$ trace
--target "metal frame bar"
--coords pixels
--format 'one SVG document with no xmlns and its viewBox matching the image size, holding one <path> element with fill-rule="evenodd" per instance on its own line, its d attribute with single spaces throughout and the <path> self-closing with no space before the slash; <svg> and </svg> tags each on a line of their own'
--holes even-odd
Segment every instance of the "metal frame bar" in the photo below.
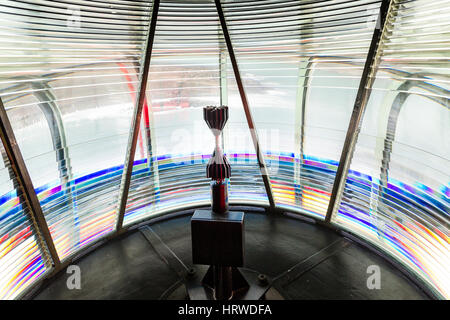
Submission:
<svg viewBox="0 0 450 320">
<path fill-rule="evenodd" d="M 360 82 L 353 110 L 347 132 L 334 182 L 325 220 L 329 224 L 339 208 L 345 186 L 349 168 L 353 155 L 357 139 L 359 134 L 361 123 L 367 104 L 371 92 L 371 88 L 374 80 L 371 76 L 376 70 L 378 63 L 376 60 L 378 50 L 378 46 L 381 39 L 387 18 L 388 13 L 391 7 L 391 0 L 383 0 L 381 5 L 377 23 L 375 27 Z"/>
<path fill-rule="evenodd" d="M 119 232 L 122 230 L 124 217 L 128 196 L 136 148 L 137 140 L 139 132 L 142 115 L 142 111 L 145 99 L 145 94 L 153 45 L 159 8 L 160 0 L 154 0 L 152 9 L 152 13 L 146 48 L 144 56 L 144 60 L 139 87 L 139 93 L 135 107 L 131 127 L 131 132 L 129 139 L 126 158 L 124 164 L 124 169 L 122 177 L 119 201 L 118 213 L 116 225 L 116 231 Z"/>
<path fill-rule="evenodd" d="M 256 153 L 258 164 L 260 168 L 261 174 L 270 205 L 270 209 L 275 209 L 275 204 L 269 176 L 263 155 L 260 146 L 256 128 L 253 119 L 244 88 L 234 51 L 222 8 L 220 0 L 215 0 L 215 2 L 225 40 L 232 65 L 236 81 L 242 102 L 248 125 Z"/>
<path fill-rule="evenodd" d="M 159 174 L 158 161 L 154 161 L 153 158 L 154 153 L 153 151 L 156 146 L 154 132 L 152 129 L 153 127 L 153 114 L 151 104 L 151 98 L 149 94 L 146 94 L 144 101 L 143 110 L 144 123 L 141 127 L 142 132 L 145 132 L 145 143 L 146 152 L 147 166 L 150 172 L 153 185 L 151 190 L 151 194 L 154 198 L 154 202 L 157 203 L 160 201 L 159 196 L 160 185 L 159 180 Z M 136 61 L 135 66 L 137 71 L 139 74 L 139 65 Z"/>
<path fill-rule="evenodd" d="M 61 263 L 52 238 L 44 215 L 28 171 L 17 142 L 10 122 L 5 108 L 0 97 L 0 136 L 12 170 L 15 176 L 19 188 L 22 189 L 23 194 L 26 204 L 30 210 L 31 218 L 43 254 L 47 257 L 47 262 L 51 259 L 53 266 L 57 269 L 60 267 Z"/>
</svg>

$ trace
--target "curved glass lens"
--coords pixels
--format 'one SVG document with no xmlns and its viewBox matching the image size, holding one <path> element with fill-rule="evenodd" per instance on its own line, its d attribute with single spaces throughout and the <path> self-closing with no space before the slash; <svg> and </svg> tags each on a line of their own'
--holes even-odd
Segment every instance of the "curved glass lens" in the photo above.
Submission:
<svg viewBox="0 0 450 320">
<path fill-rule="evenodd" d="M 0 140 L 0 152 L 2 156 L 2 161 L 0 161 L 0 186 L 1 190 L 0 205 L 0 299 L 12 299 L 24 293 L 26 289 L 40 279 L 48 269 L 49 262 L 43 253 L 42 243 L 38 239 L 29 208 L 26 204 L 22 189 L 21 189 L 13 172 L 4 147 Z"/>
<path fill-rule="evenodd" d="M 107 5 L 101 2 L 71 1 L 65 3 L 50 1 L 6 1 L 0 3 L 2 54 L 0 58 L 0 93 L 39 199 L 59 256 L 63 261 L 85 246 L 113 231 L 115 227 L 117 201 L 132 112 L 134 107 L 142 50 L 145 45 L 152 3 L 137 1 Z"/>
<path fill-rule="evenodd" d="M 64 1 L 36 0 L 18 1 L 0 0 L 0 38 L 2 45 L 0 60 L 0 95 L 41 205 L 60 260 L 65 261 L 96 241 L 115 231 L 124 176 L 123 167 L 129 149 L 131 124 L 141 84 L 144 56 L 148 45 L 152 45 L 152 54 L 123 225 L 127 228 L 151 217 L 180 209 L 210 205 L 210 181 L 206 177 L 206 165 L 214 149 L 214 137 L 203 119 L 203 107 L 209 105 L 228 105 L 229 119 L 223 131 L 223 149 L 231 165 L 228 196 L 231 204 L 267 206 L 272 195 L 277 208 L 323 220 L 327 212 L 341 154 L 382 0 L 277 1 L 273 0 L 222 0 L 221 4 L 243 86 L 238 85 L 214 0 L 160 1 L 153 43 L 148 43 L 153 1 Z M 373 84 L 363 118 L 340 205 L 332 223 L 363 238 L 387 253 L 416 275 L 440 297 L 450 298 L 449 262 L 450 152 L 449 70 L 450 4 L 448 0 L 393 0 L 370 74 Z M 23 197 L 3 148 L 0 165 L 0 298 L 17 298 L 45 273 L 47 263 L 28 208 L 22 207 Z M 253 140 L 256 135 L 268 170 L 270 188 L 264 186 Z M 245 92 L 256 131 L 250 132 L 240 90 Z"/>
</svg>

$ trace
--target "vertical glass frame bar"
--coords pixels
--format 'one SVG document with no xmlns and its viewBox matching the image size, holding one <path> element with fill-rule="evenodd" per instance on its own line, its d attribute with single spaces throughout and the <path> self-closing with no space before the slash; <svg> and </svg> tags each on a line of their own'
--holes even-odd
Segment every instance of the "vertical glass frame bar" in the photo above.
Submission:
<svg viewBox="0 0 450 320">
<path fill-rule="evenodd" d="M 374 78 L 379 60 L 379 44 L 382 37 L 385 32 L 386 25 L 385 23 L 391 9 L 392 0 L 383 0 L 379 13 L 377 24 L 375 28 L 360 83 L 357 95 L 346 136 L 334 182 L 325 220 L 326 223 L 331 223 L 336 215 L 339 207 L 344 190 L 350 164 L 358 136 L 362 118 L 370 95 L 371 88 Z"/>
<path fill-rule="evenodd" d="M 244 86 L 241 78 L 237 61 L 234 52 L 231 39 L 228 30 L 224 14 L 220 0 L 215 0 L 215 2 L 221 25 L 228 51 L 229 58 L 230 58 L 239 92 L 242 102 L 251 136 L 255 150 L 258 163 L 268 199 L 271 211 L 275 208 L 275 204 L 269 174 L 266 165 L 263 153 L 260 147 L 257 131 L 253 119 L 252 115 L 245 92 Z"/>
</svg>

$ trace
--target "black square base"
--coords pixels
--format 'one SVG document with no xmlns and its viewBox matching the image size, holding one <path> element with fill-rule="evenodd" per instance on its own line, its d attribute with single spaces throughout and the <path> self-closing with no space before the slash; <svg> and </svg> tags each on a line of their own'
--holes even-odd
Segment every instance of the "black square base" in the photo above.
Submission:
<svg viewBox="0 0 450 320">
<path fill-rule="evenodd" d="M 243 266 L 244 254 L 244 213 L 232 211 L 224 214 L 217 214 L 209 210 L 196 210 L 191 219 L 192 249 L 193 264 L 197 264 L 227 266 L 238 267 Z"/>
</svg>

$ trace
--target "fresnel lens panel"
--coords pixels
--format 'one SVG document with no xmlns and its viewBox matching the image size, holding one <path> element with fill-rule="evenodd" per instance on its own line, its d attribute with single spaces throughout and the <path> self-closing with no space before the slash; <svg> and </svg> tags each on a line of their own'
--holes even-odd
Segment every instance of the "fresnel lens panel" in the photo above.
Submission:
<svg viewBox="0 0 450 320">
<path fill-rule="evenodd" d="M 223 6 L 231 37 L 260 138 L 261 146 L 266 155 L 275 202 L 280 207 L 301 212 L 322 219 L 326 213 L 339 157 L 375 24 L 381 1 L 352 1 L 352 5 L 343 1 L 281 1 L 267 1 L 223 0 Z"/>
<path fill-rule="evenodd" d="M 211 156 L 214 140 L 203 120 L 203 106 L 228 106 L 230 117 L 223 132 L 223 150 L 233 169 L 228 188 L 230 204 L 269 206 L 272 194 L 276 208 L 323 220 L 326 216 L 347 131 L 382 0 L 277 1 L 273 0 L 220 0 L 230 42 L 225 36 L 214 0 L 159 1 L 147 83 L 140 81 L 149 37 L 154 1 L 100 1 L 0 0 L 0 95 L 42 208 L 58 257 L 63 263 L 93 243 L 117 231 L 124 162 L 129 145 L 133 113 L 142 84 L 146 93 L 130 181 L 123 219 L 124 229 L 154 216 L 185 208 L 210 205 L 209 183 L 204 170 Z M 330 222 L 335 226 L 348 230 L 379 248 L 404 266 L 440 297 L 450 298 L 449 252 L 450 176 L 449 46 L 450 32 L 450 1 L 393 0 L 384 2 L 390 9 L 369 75 L 373 81 L 357 141 L 346 180 L 342 179 L 342 193 Z M 22 194 L 2 144 L 3 159 L 0 163 L 0 298 L 20 298 L 32 285 L 54 270 Z M 270 180 L 262 178 L 240 91 L 244 87 Z M 244 86 L 238 86 L 234 71 L 237 63 Z M 236 60 L 233 66 L 228 48 L 231 44 Z"/>
</svg>

